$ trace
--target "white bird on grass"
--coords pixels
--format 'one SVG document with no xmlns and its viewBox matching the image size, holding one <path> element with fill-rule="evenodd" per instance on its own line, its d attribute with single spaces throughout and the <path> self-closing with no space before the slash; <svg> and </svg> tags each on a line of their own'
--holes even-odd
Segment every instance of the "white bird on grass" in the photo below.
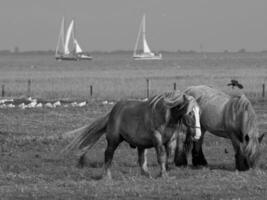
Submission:
<svg viewBox="0 0 267 200">
<path fill-rule="evenodd" d="M 53 105 L 49 102 L 45 104 L 45 107 L 52 108 L 53 108 Z"/>
<path fill-rule="evenodd" d="M 27 107 L 25 104 L 26 103 L 22 103 L 18 105 L 19 108 L 24 109 Z"/>
<path fill-rule="evenodd" d="M 36 106 L 36 108 L 42 108 L 43 106 L 43 104 L 42 103 L 38 103 Z"/>
<path fill-rule="evenodd" d="M 53 106 L 54 107 L 61 106 L 61 102 L 59 101 L 58 101 L 54 103 Z"/>
<path fill-rule="evenodd" d="M 86 105 L 86 102 L 81 102 L 77 105 L 80 107 L 82 107 Z"/>
</svg>

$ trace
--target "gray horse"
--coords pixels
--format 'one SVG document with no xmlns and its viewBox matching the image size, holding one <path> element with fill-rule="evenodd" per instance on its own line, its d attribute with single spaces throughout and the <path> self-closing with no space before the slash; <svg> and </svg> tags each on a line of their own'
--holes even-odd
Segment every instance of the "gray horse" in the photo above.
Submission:
<svg viewBox="0 0 267 200">
<path fill-rule="evenodd" d="M 198 102 L 200 109 L 200 120 L 202 131 L 202 135 L 199 141 L 186 142 L 189 147 L 191 143 L 193 144 L 192 153 L 192 164 L 195 166 L 205 166 L 207 163 L 202 150 L 202 145 L 205 132 L 208 131 L 217 136 L 230 139 L 235 151 L 235 159 L 236 169 L 243 171 L 248 169 L 254 167 L 259 155 L 259 145 L 264 135 L 259 133 L 256 115 L 254 110 L 250 102 L 245 95 L 231 96 L 219 90 L 206 86 L 203 85 L 199 86 L 194 86 L 187 88 L 184 92 L 189 95 L 194 97 Z M 177 166 L 187 165 L 187 158 L 188 148 L 184 148 L 184 150 L 180 143 L 180 147 L 177 148 L 174 161 Z M 186 149 L 187 152 L 183 151 Z M 190 141 L 190 137 L 189 140 L 185 141 Z"/>
<path fill-rule="evenodd" d="M 166 177 L 168 176 L 166 170 L 168 151 L 168 146 L 171 141 L 176 140 L 177 135 L 187 127 L 190 129 L 194 129 L 192 137 L 199 139 L 201 135 L 199 116 L 199 108 L 197 103 L 194 98 L 176 91 L 171 93 L 166 93 L 151 98 L 147 101 L 121 101 L 115 104 L 111 111 L 105 116 L 98 119 L 90 125 L 71 131 L 75 134 L 80 134 L 65 148 L 64 153 L 76 148 L 80 150 L 80 157 L 79 162 L 82 166 L 84 162 L 84 157 L 88 150 L 99 140 L 102 135 L 106 134 L 107 146 L 105 153 L 105 160 L 104 164 L 105 174 L 107 178 L 111 178 L 110 168 L 114 153 L 119 144 L 123 141 L 129 143 L 131 147 L 137 147 L 138 153 L 138 162 L 141 168 L 141 174 L 150 177 L 147 167 L 146 154 L 145 149 L 154 147 L 156 150 L 158 161 L 161 167 L 161 171 L 160 176 Z"/>
</svg>

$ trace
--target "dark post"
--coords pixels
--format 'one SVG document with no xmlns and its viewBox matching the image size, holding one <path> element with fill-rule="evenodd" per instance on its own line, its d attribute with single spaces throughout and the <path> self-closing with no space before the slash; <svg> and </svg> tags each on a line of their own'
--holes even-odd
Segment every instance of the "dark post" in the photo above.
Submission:
<svg viewBox="0 0 267 200">
<path fill-rule="evenodd" d="M 2 85 L 2 97 L 6 96 L 5 95 L 5 85 Z"/>
<path fill-rule="evenodd" d="M 28 97 L 31 96 L 31 79 L 28 79 L 27 86 L 27 93 Z"/>
<path fill-rule="evenodd" d="M 262 88 L 262 96 L 264 99 L 265 95 L 265 83 L 263 83 Z"/>
<path fill-rule="evenodd" d="M 93 87 L 94 86 L 90 85 L 90 95 L 92 98 L 93 94 Z"/>
<path fill-rule="evenodd" d="M 147 98 L 149 98 L 150 94 L 150 81 L 147 77 L 146 81 L 147 87 Z"/>
<path fill-rule="evenodd" d="M 173 88 L 175 92 L 176 90 L 176 81 L 173 85 Z"/>
</svg>

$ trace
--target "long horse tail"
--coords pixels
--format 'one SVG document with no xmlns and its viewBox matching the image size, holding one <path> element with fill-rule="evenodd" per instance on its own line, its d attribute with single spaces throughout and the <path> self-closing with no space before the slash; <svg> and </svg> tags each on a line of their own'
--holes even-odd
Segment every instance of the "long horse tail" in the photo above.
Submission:
<svg viewBox="0 0 267 200">
<path fill-rule="evenodd" d="M 77 148 L 80 151 L 79 154 L 83 154 L 93 147 L 96 143 L 106 131 L 107 124 L 109 119 L 109 114 L 107 114 L 107 115 L 98 119 L 91 124 L 74 130 L 69 132 L 65 133 L 65 135 L 78 135 L 76 138 L 61 151 L 62 154 L 66 154 L 73 150 Z"/>
</svg>

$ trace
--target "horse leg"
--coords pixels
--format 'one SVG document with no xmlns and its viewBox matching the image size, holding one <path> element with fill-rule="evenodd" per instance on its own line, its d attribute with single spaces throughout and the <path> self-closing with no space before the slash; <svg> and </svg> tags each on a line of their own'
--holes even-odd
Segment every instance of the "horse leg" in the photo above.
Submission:
<svg viewBox="0 0 267 200">
<path fill-rule="evenodd" d="M 234 136 L 234 134 L 230 134 L 232 135 L 231 137 L 231 141 L 235 151 L 235 165 L 237 170 L 241 171 L 245 171 L 249 169 L 249 165 L 247 160 L 245 156 L 244 156 L 240 147 L 240 143 L 237 137 Z"/>
<path fill-rule="evenodd" d="M 107 137 L 107 147 L 105 151 L 104 172 L 104 177 L 105 175 L 108 179 L 112 179 L 110 168 L 112 163 L 113 156 L 116 149 L 121 142 L 123 140 L 120 138 L 111 138 Z"/>
<path fill-rule="evenodd" d="M 171 165 L 173 163 L 175 151 L 177 144 L 177 142 L 176 135 L 173 135 L 169 142 L 165 145 L 167 159 L 166 166 L 167 170 L 169 170 L 169 165 Z"/>
<path fill-rule="evenodd" d="M 174 160 L 176 166 L 178 167 L 182 166 L 186 167 L 188 164 L 186 152 L 184 150 L 180 151 L 178 146 L 175 151 L 175 155 Z"/>
<path fill-rule="evenodd" d="M 162 135 L 157 131 L 155 131 L 154 136 L 155 137 L 154 140 L 154 145 L 156 150 L 158 162 L 159 163 L 161 167 L 161 171 L 159 176 L 162 177 L 166 177 L 164 178 L 168 177 L 168 175 L 166 169 L 166 163 L 167 159 L 165 146 L 163 144 L 162 139 Z"/>
<path fill-rule="evenodd" d="M 166 153 L 166 169 L 169 170 L 170 168 L 171 163 L 172 165 L 173 160 L 172 158 L 174 153 L 173 152 L 175 147 L 172 147 L 176 144 L 173 143 L 171 144 L 169 144 L 165 145 Z"/>
<path fill-rule="evenodd" d="M 143 175 L 147 177 L 151 178 L 151 177 L 148 171 L 147 162 L 147 155 L 146 157 L 147 151 L 143 148 L 138 148 L 138 162 L 141 169 L 141 175 Z"/>
<path fill-rule="evenodd" d="M 85 158 L 86 152 L 82 154 L 79 158 L 78 162 L 77 167 L 82 168 L 84 167 L 85 163 Z"/>
<path fill-rule="evenodd" d="M 193 141 L 192 158 L 192 162 L 193 166 L 207 166 L 208 163 L 207 162 L 203 153 L 202 146 L 205 132 L 206 131 L 202 130 L 202 134 L 201 138 L 197 141 Z"/>
<path fill-rule="evenodd" d="M 180 166 L 187 166 L 188 162 L 187 161 L 187 155 L 185 147 L 185 137 L 183 133 L 181 131 L 178 135 L 176 144 L 174 160 L 175 165 L 179 167 Z"/>
</svg>

